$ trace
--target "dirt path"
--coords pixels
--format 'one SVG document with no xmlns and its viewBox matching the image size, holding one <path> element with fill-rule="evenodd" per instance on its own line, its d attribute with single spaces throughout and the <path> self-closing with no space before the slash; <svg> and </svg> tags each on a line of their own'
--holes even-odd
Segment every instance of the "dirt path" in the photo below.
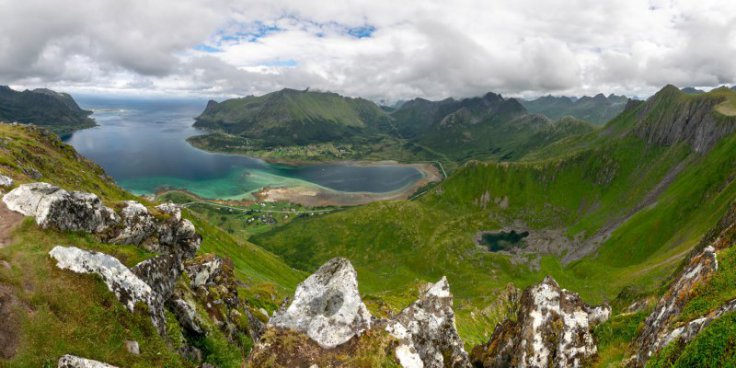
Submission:
<svg viewBox="0 0 736 368">
<path fill-rule="evenodd" d="M 12 238 L 12 232 L 15 227 L 22 221 L 24 217 L 22 215 L 12 211 L 7 208 L 4 202 L 0 201 L 0 248 L 4 247 L 11 242 Z"/>
</svg>

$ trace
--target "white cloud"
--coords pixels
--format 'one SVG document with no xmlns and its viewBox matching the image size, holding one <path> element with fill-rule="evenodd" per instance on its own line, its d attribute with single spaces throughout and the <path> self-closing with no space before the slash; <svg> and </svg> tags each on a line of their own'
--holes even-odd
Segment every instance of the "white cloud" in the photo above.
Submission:
<svg viewBox="0 0 736 368">
<path fill-rule="evenodd" d="M 478 95 L 491 90 L 512 95 L 605 93 L 648 94 L 667 83 L 700 86 L 735 83 L 736 73 L 736 2 L 729 0 L 582 0 L 444 1 L 326 0 L 216 1 L 194 0 L 78 0 L 0 0 L 0 84 L 39 86 L 76 91 L 106 91 L 217 96 L 266 93 L 284 87 L 321 89 L 376 99 L 400 99 L 418 96 L 430 98 Z"/>
</svg>

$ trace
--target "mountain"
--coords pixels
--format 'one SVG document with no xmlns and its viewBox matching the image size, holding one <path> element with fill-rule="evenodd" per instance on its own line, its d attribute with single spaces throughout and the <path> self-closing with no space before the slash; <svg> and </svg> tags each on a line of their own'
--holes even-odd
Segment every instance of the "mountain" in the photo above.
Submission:
<svg viewBox="0 0 736 368">
<path fill-rule="evenodd" d="M 569 118 L 556 123 L 542 116 L 528 113 L 518 101 L 490 93 L 481 97 L 435 101 L 416 99 L 398 104 L 393 109 L 382 108 L 370 101 L 343 97 L 333 93 L 287 90 L 283 90 L 262 96 L 228 100 L 221 103 L 211 101 L 196 121 L 195 126 L 211 130 L 211 134 L 190 138 L 189 143 L 204 149 L 241 153 L 273 159 L 300 160 L 366 160 L 441 161 L 449 170 L 470 159 L 494 159 L 511 160 L 563 138 L 592 131 L 594 127 L 589 124 Z"/>
<path fill-rule="evenodd" d="M 601 129 L 550 144 L 544 158 L 523 156 L 520 162 L 468 162 L 451 175 L 416 200 L 378 203 L 296 221 L 253 237 L 253 242 L 279 255 L 296 269 L 311 269 L 337 255 L 352 259 L 364 291 L 397 307 L 410 301 L 404 291 L 418 280 L 431 280 L 446 275 L 454 291 L 459 334 L 467 344 L 485 343 L 501 318 L 496 296 L 487 290 L 503 291 L 509 282 L 518 287 L 530 286 L 550 274 L 563 288 L 577 292 L 588 303 L 613 302 L 620 295 L 656 295 L 661 284 L 736 199 L 736 160 L 736 115 L 723 107 L 731 106 L 736 92 L 722 90 L 690 96 L 668 86 L 645 102 L 635 103 Z M 385 285 L 395 286 L 387 292 Z"/>
<path fill-rule="evenodd" d="M 7 86 L 0 86 L 0 121 L 33 124 L 46 127 L 60 135 L 67 135 L 76 130 L 95 126 L 94 120 L 89 117 L 93 112 L 81 109 L 69 94 L 56 92 L 48 89 L 27 90 L 20 92 L 14 90 Z"/>
<path fill-rule="evenodd" d="M 332 93 L 285 89 L 258 97 L 254 96 L 227 100 L 220 103 L 210 101 L 201 115 L 196 118 L 195 127 L 218 131 L 250 139 L 263 141 L 265 145 L 277 146 L 282 145 L 302 145 L 352 139 L 362 139 L 376 135 L 388 128 L 390 120 L 384 111 L 372 102 L 362 99 L 345 97 Z"/>
<path fill-rule="evenodd" d="M 705 93 L 705 91 L 692 87 L 685 87 L 681 89 L 681 91 L 687 94 L 700 94 Z"/>
<path fill-rule="evenodd" d="M 494 159 L 510 160 L 518 158 L 530 151 L 571 135 L 587 133 L 595 129 L 588 124 L 570 118 L 557 122 L 553 122 L 543 116 L 531 114 L 515 99 L 506 99 L 497 94 L 489 93 L 484 96 L 459 100 L 449 99 L 434 102 L 423 99 L 416 99 L 405 103 L 397 110 L 391 114 L 400 135 L 419 147 L 424 147 L 456 162 L 462 162 L 472 159 Z"/>
<path fill-rule="evenodd" d="M 593 97 L 585 96 L 578 99 L 562 96 L 557 97 L 549 95 L 532 100 L 520 100 L 521 104 L 530 112 L 544 115 L 551 119 L 556 120 L 566 116 L 570 116 L 596 124 L 604 124 L 620 113 L 624 108 L 628 100 L 625 96 L 608 95 L 599 94 Z"/>
</svg>

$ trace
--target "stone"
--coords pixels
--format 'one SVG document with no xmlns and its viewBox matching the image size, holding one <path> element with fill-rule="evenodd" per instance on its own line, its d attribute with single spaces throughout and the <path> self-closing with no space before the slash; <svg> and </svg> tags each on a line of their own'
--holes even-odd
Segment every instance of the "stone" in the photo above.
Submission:
<svg viewBox="0 0 736 368">
<path fill-rule="evenodd" d="M 153 235 L 156 230 L 156 225 L 153 217 L 145 206 L 135 201 L 126 201 L 120 214 L 124 225 L 122 229 L 110 242 L 118 244 L 127 244 L 138 245 Z"/>
<path fill-rule="evenodd" d="M 167 254 L 148 259 L 137 264 L 131 270 L 136 276 L 148 284 L 153 290 L 156 296 L 162 303 L 169 299 L 173 293 L 176 283 L 180 276 L 183 270 L 183 266 L 178 256 L 176 255 Z"/>
<path fill-rule="evenodd" d="M 4 175 L 0 175 L 0 187 L 12 187 L 14 183 L 13 179 L 9 177 Z"/>
<path fill-rule="evenodd" d="M 372 317 L 363 302 L 359 294 L 355 269 L 346 258 L 334 258 L 322 266 L 298 286 L 292 302 L 275 312 L 268 324 L 269 327 L 282 328 L 304 333 L 323 348 L 332 348 L 342 344 L 356 336 L 360 336 L 364 331 L 370 328 Z"/>
<path fill-rule="evenodd" d="M 688 264 L 677 279 L 671 285 L 667 293 L 660 299 L 652 312 L 645 321 L 644 328 L 637 338 L 635 344 L 637 351 L 635 357 L 635 361 L 630 364 L 633 366 L 644 366 L 647 360 L 655 353 L 661 349 L 683 332 L 685 328 L 670 331 L 670 325 L 675 321 L 691 298 L 694 289 L 708 279 L 719 268 L 714 246 L 707 246 L 702 251 L 691 258 Z M 694 325 L 690 332 L 700 331 Z"/>
<path fill-rule="evenodd" d="M 489 342 L 475 347 L 471 355 L 471 362 L 477 367 L 577 367 L 588 366 L 597 354 L 597 346 L 594 340 L 592 328 L 610 318 L 611 310 L 608 306 L 592 307 L 584 303 L 577 294 L 562 289 L 549 275 L 542 282 L 527 289 L 522 296 L 516 321 L 507 320 L 497 326 Z"/>
<path fill-rule="evenodd" d="M 82 358 L 68 354 L 63 356 L 59 359 L 57 367 L 60 368 L 118 368 L 114 366 L 94 360 Z"/>
<path fill-rule="evenodd" d="M 205 332 L 201 325 L 197 316 L 195 307 L 192 304 L 181 298 L 175 298 L 167 302 L 167 305 L 176 317 L 180 325 L 191 332 L 202 334 Z"/>
<path fill-rule="evenodd" d="M 125 342 L 125 347 L 128 352 L 135 355 L 140 355 L 140 349 L 139 344 L 137 341 L 127 340 Z"/>
<path fill-rule="evenodd" d="M 470 367 L 468 355 L 464 350 L 463 343 L 456 330 L 454 312 L 452 308 L 452 297 L 447 280 L 444 276 L 441 280 L 429 287 L 417 301 L 405 309 L 397 316 L 388 323 L 386 329 L 399 343 L 395 350 L 396 356 L 403 368 L 460 368 Z"/>
<path fill-rule="evenodd" d="M 112 209 L 104 206 L 96 195 L 83 192 L 68 192 L 56 186 L 46 183 L 32 183 L 21 185 L 3 196 L 3 200 L 9 209 L 27 216 L 35 217 L 37 224 L 43 228 L 50 228 L 65 231 L 82 231 L 92 233 L 100 233 L 117 223 L 118 217 Z"/>
<path fill-rule="evenodd" d="M 171 203 L 167 203 L 155 207 L 171 217 L 158 223 L 157 228 L 158 243 L 152 251 L 164 251 L 168 253 L 175 253 L 183 255 L 186 258 L 194 257 L 201 243 L 201 236 L 197 234 L 194 226 L 189 220 L 181 218 L 181 208 Z"/>
<path fill-rule="evenodd" d="M 115 295 L 119 301 L 125 305 L 129 311 L 134 312 L 136 302 L 145 303 L 148 307 L 153 323 L 161 332 L 165 331 L 165 325 L 162 306 L 158 297 L 150 286 L 114 257 L 98 252 L 84 250 L 74 247 L 55 246 L 48 254 L 57 261 L 56 266 L 61 269 L 83 274 L 90 273 L 99 275 L 108 287 Z"/>
<path fill-rule="evenodd" d="M 218 257 L 213 257 L 212 259 L 199 263 L 194 263 L 187 266 L 186 270 L 191 280 L 191 287 L 195 288 L 203 286 L 212 281 L 212 278 L 219 272 L 222 265 L 222 260 Z"/>
</svg>

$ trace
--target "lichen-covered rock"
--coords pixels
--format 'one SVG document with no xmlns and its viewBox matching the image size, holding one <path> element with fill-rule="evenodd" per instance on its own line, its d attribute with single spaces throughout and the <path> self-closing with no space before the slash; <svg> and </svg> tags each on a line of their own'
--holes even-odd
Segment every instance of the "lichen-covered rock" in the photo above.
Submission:
<svg viewBox="0 0 736 368">
<path fill-rule="evenodd" d="M 609 306 L 592 307 L 582 302 L 578 295 L 563 289 L 548 275 L 543 282 L 527 289 L 522 296 L 516 321 L 506 320 L 496 328 L 490 340 L 486 345 L 477 346 L 473 349 L 471 360 L 476 367 L 577 367 L 586 366 L 597 353 L 597 347 L 593 338 L 592 329 L 596 324 L 603 322 L 609 318 L 611 311 Z"/>
<path fill-rule="evenodd" d="M 468 356 L 463 347 L 463 343 L 456 330 L 454 314 L 452 307 L 452 297 L 447 280 L 444 276 L 440 281 L 433 285 L 414 303 L 389 322 L 386 328 L 389 333 L 399 341 L 395 354 L 403 368 L 437 368 L 450 367 L 455 368 L 470 367 Z"/>
<path fill-rule="evenodd" d="M 201 236 L 197 234 L 194 226 L 189 220 L 181 218 L 181 208 L 171 203 L 167 203 L 155 207 L 171 217 L 159 222 L 157 226 L 157 231 L 158 243 L 151 244 L 151 250 L 159 252 L 163 252 L 180 254 L 187 258 L 193 257 L 196 253 L 201 243 Z"/>
<path fill-rule="evenodd" d="M 12 178 L 9 177 L 4 175 L 0 175 L 0 187 L 9 187 L 13 186 L 14 182 Z"/>
<path fill-rule="evenodd" d="M 82 358 L 76 356 L 70 355 L 64 355 L 59 359 L 57 368 L 118 368 L 114 366 L 94 360 Z"/>
<path fill-rule="evenodd" d="M 270 327 L 282 328 L 304 333 L 324 348 L 332 348 L 344 343 L 356 336 L 360 336 L 365 330 L 370 328 L 372 317 L 363 303 L 358 291 L 356 272 L 348 260 L 343 258 L 334 258 L 321 267 L 298 286 L 292 302 L 275 313 L 268 323 Z"/>
<path fill-rule="evenodd" d="M 187 273 L 191 281 L 191 287 L 195 288 L 206 285 L 207 283 L 211 282 L 215 275 L 219 274 L 222 264 L 222 260 L 218 257 L 213 257 L 209 259 L 202 259 L 201 262 L 192 262 L 186 267 Z"/>
<path fill-rule="evenodd" d="M 264 329 L 264 323 L 255 317 L 246 303 L 240 298 L 238 289 L 245 286 L 235 278 L 231 261 L 223 259 L 211 254 L 205 254 L 186 261 L 185 268 L 193 294 L 191 295 L 180 292 L 174 297 L 184 301 L 189 300 L 195 300 L 203 307 L 204 311 L 221 331 L 235 344 L 240 344 L 244 335 L 249 337 L 253 342 L 258 341 Z M 181 323 L 188 328 L 196 331 L 196 327 L 190 322 L 190 315 L 183 304 L 179 303 L 171 306 Z"/>
<path fill-rule="evenodd" d="M 180 325 L 189 331 L 194 333 L 201 334 L 205 332 L 196 313 L 196 309 L 192 304 L 181 298 L 174 298 L 167 303 L 167 306 L 175 315 Z"/>
<path fill-rule="evenodd" d="M 688 265 L 682 272 L 680 276 L 670 287 L 668 291 L 659 301 L 654 310 L 647 318 L 642 331 L 636 340 L 637 352 L 635 365 L 642 365 L 654 354 L 672 340 L 683 331 L 673 333 L 669 331 L 671 322 L 678 317 L 683 308 L 689 301 L 694 288 L 705 281 L 717 270 L 718 264 L 714 247 L 708 246 L 702 252 L 691 259 Z"/>
<path fill-rule="evenodd" d="M 110 243 L 139 245 L 154 234 L 156 230 L 156 225 L 153 217 L 145 206 L 135 201 L 125 201 L 125 207 L 119 212 L 122 219 L 122 228 L 110 241 Z"/>
<path fill-rule="evenodd" d="M 31 183 L 21 185 L 3 196 L 3 200 L 9 209 L 20 213 L 26 216 L 31 216 L 35 217 L 37 224 L 43 228 L 51 228 L 66 231 L 83 231 L 93 233 L 101 233 L 118 222 L 118 217 L 112 209 L 104 206 L 95 194 L 80 192 L 68 192 L 56 186 L 46 183 Z"/>
<path fill-rule="evenodd" d="M 140 262 L 131 269 L 132 272 L 151 287 L 159 301 L 162 303 L 169 299 L 173 293 L 176 283 L 180 276 L 183 270 L 183 263 L 177 255 L 168 254 L 159 256 Z"/>
<path fill-rule="evenodd" d="M 150 286 L 114 257 L 102 253 L 84 250 L 74 247 L 55 246 L 48 254 L 57 261 L 57 268 L 68 270 L 78 273 L 91 273 L 99 275 L 108 287 L 116 296 L 118 300 L 122 303 L 132 312 L 137 302 L 145 303 L 148 307 L 153 323 L 160 331 L 164 330 L 163 310 L 158 297 Z"/>
</svg>

